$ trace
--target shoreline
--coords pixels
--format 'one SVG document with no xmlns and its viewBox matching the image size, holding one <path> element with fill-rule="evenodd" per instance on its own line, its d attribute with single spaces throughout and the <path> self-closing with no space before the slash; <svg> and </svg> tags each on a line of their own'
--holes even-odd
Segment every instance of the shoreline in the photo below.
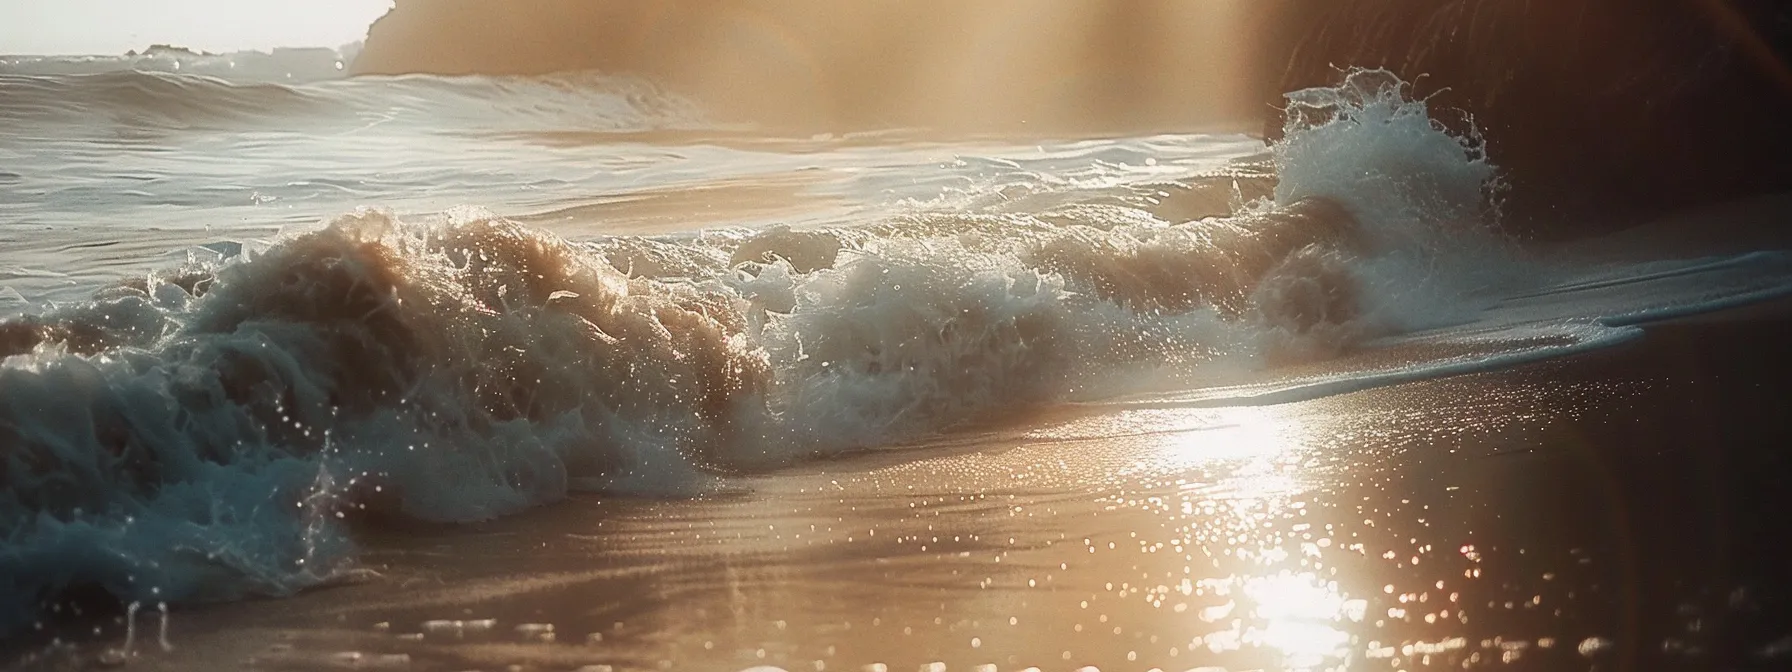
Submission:
<svg viewBox="0 0 1792 672">
<path fill-rule="evenodd" d="M 878 660 L 901 670 L 940 659 L 955 669 L 981 663 L 1116 669 L 1220 664 L 1228 669 L 1288 665 L 1307 654 L 1277 649 L 1277 627 L 1330 627 L 1352 667 L 1382 665 L 1416 642 L 1434 647 L 1435 666 L 1512 657 L 1550 668 L 1645 664 L 1655 669 L 1768 666 L 1788 595 L 1769 578 L 1792 527 L 1767 513 L 1792 502 L 1770 485 L 1787 464 L 1771 447 L 1792 431 L 1772 410 L 1792 381 L 1746 360 L 1757 347 L 1792 335 L 1792 299 L 1648 325 L 1641 340 L 1572 357 L 1268 407 L 1129 411 L 1040 421 L 944 451 L 922 448 L 809 463 L 744 479 L 745 493 L 693 500 L 648 500 L 582 495 L 497 522 L 363 534 L 363 564 L 383 576 L 284 598 L 176 610 L 172 619 L 173 653 L 144 649 L 133 670 L 277 669 L 376 664 L 424 670 L 519 665 L 530 671 L 607 664 L 626 669 L 737 669 L 759 664 L 849 670 Z M 489 632 L 429 624 L 497 618 Z M 1694 604 L 1705 626 L 1685 631 L 1686 604 Z M 1114 422 L 1156 429 L 1142 434 L 1114 433 Z M 1468 615 L 1432 622 L 1445 604 Z M 1305 596 L 1279 606 L 1266 595 Z M 1513 646 L 1482 647 L 1496 635 Z"/>
</svg>

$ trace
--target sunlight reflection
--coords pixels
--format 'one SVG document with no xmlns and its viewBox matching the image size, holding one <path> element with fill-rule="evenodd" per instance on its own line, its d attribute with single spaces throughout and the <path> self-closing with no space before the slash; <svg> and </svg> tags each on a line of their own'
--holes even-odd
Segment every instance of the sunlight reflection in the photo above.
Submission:
<svg viewBox="0 0 1792 672">
<path fill-rule="evenodd" d="M 1285 571 L 1274 576 L 1250 578 L 1245 581 L 1244 592 L 1255 604 L 1255 616 L 1265 622 L 1261 627 L 1259 639 L 1263 644 L 1276 648 L 1294 660 L 1343 657 L 1349 635 L 1334 627 L 1334 623 L 1343 618 L 1349 606 L 1362 601 L 1347 600 L 1338 590 L 1337 581 L 1323 582 L 1312 573 L 1295 574 Z"/>
<path fill-rule="evenodd" d="M 1367 601 L 1352 598 L 1341 586 L 1335 571 L 1323 561 L 1334 540 L 1304 522 L 1308 505 L 1302 494 L 1310 479 L 1303 467 L 1312 430 L 1302 418 L 1276 406 L 1216 409 L 1153 410 L 1124 414 L 1135 432 L 1155 427 L 1151 449 L 1139 452 L 1139 471 L 1174 475 L 1180 502 L 1171 506 L 1183 523 L 1180 541 L 1209 557 L 1214 569 L 1243 572 L 1197 582 L 1196 599 L 1205 594 L 1210 601 L 1194 611 L 1200 621 L 1222 629 L 1200 633 L 1199 646 L 1214 655 L 1248 651 L 1273 652 L 1286 669 L 1311 669 L 1346 663 L 1352 646 L 1345 628 L 1366 618 Z"/>
<path fill-rule="evenodd" d="M 1290 449 L 1298 444 L 1294 439 L 1305 430 L 1300 421 L 1270 408 L 1230 408 L 1199 412 L 1177 411 L 1175 417 L 1163 412 L 1153 412 L 1137 420 L 1177 428 L 1163 433 L 1155 448 L 1140 454 L 1141 470 L 1184 473 L 1199 470 L 1208 474 L 1223 469 L 1224 478 L 1203 478 L 1197 482 L 1201 491 L 1241 504 L 1246 500 L 1272 497 L 1295 490 L 1299 485 L 1296 470 L 1301 460 Z"/>
<path fill-rule="evenodd" d="M 1226 408 L 1215 412 L 1216 425 L 1212 431 L 1195 434 L 1184 434 L 1176 448 L 1201 454 L 1211 459 L 1239 459 L 1250 458 L 1266 460 L 1278 456 L 1291 446 L 1288 436 L 1301 430 L 1298 421 L 1279 413 L 1272 407 Z"/>
</svg>

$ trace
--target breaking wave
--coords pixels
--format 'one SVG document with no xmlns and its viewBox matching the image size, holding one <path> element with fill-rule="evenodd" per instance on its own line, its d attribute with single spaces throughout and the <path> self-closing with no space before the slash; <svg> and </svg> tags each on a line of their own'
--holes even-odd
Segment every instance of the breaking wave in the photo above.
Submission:
<svg viewBox="0 0 1792 672">
<path fill-rule="evenodd" d="M 1474 137 L 1449 134 L 1387 73 L 1357 70 L 1338 88 L 1293 93 L 1286 137 L 1271 149 L 1280 182 L 1272 199 L 1240 205 L 1232 216 L 1173 223 L 1122 205 L 1071 204 L 1026 214 L 927 214 L 828 229 L 736 231 L 572 241 L 473 209 L 409 220 L 370 208 L 224 261 L 170 269 L 102 291 L 91 300 L 0 324 L 0 632 L 21 627 L 64 599 L 98 590 L 121 601 L 188 602 L 283 594 L 339 576 L 353 561 L 348 522 L 392 517 L 448 522 L 480 520 L 556 500 L 575 488 L 676 497 L 711 492 L 730 474 L 919 438 L 1045 404 L 1200 384 L 1268 361 L 1323 358 L 1376 336 L 1431 326 L 1472 310 L 1472 292 L 1514 272 L 1489 224 L 1495 173 Z M 317 90 L 205 83 L 254 98 L 311 101 Z"/>
</svg>

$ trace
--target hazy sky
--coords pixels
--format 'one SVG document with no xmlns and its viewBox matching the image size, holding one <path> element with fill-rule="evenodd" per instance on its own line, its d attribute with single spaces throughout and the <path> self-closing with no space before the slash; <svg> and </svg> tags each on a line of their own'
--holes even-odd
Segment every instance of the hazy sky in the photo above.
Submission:
<svg viewBox="0 0 1792 672">
<path fill-rule="evenodd" d="M 363 38 L 368 25 L 391 6 L 391 0 L 0 0 L 0 54 L 119 54 L 160 42 L 216 52 L 271 48 L 278 46 L 338 46 Z"/>
</svg>

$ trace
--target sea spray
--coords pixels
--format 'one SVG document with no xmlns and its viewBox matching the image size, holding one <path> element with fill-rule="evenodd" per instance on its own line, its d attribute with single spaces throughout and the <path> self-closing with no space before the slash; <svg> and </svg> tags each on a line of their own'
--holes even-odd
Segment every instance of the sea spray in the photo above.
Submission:
<svg viewBox="0 0 1792 672">
<path fill-rule="evenodd" d="M 1352 68 L 1343 72 L 1341 84 L 1288 93 L 1283 138 L 1271 146 L 1278 182 L 1273 195 L 1275 204 L 1286 204 L 1320 194 L 1337 200 L 1362 224 L 1364 237 L 1377 253 L 1351 262 L 1353 276 L 1368 286 L 1363 294 L 1367 316 L 1398 332 L 1438 326 L 1473 317 L 1484 305 L 1466 298 L 1489 293 L 1488 288 L 1520 281 L 1527 268 L 1513 244 L 1498 232 L 1500 198 L 1505 186 L 1471 117 L 1454 132 L 1433 116 L 1427 100 L 1413 97 L 1409 85 L 1387 70 Z"/>
</svg>

